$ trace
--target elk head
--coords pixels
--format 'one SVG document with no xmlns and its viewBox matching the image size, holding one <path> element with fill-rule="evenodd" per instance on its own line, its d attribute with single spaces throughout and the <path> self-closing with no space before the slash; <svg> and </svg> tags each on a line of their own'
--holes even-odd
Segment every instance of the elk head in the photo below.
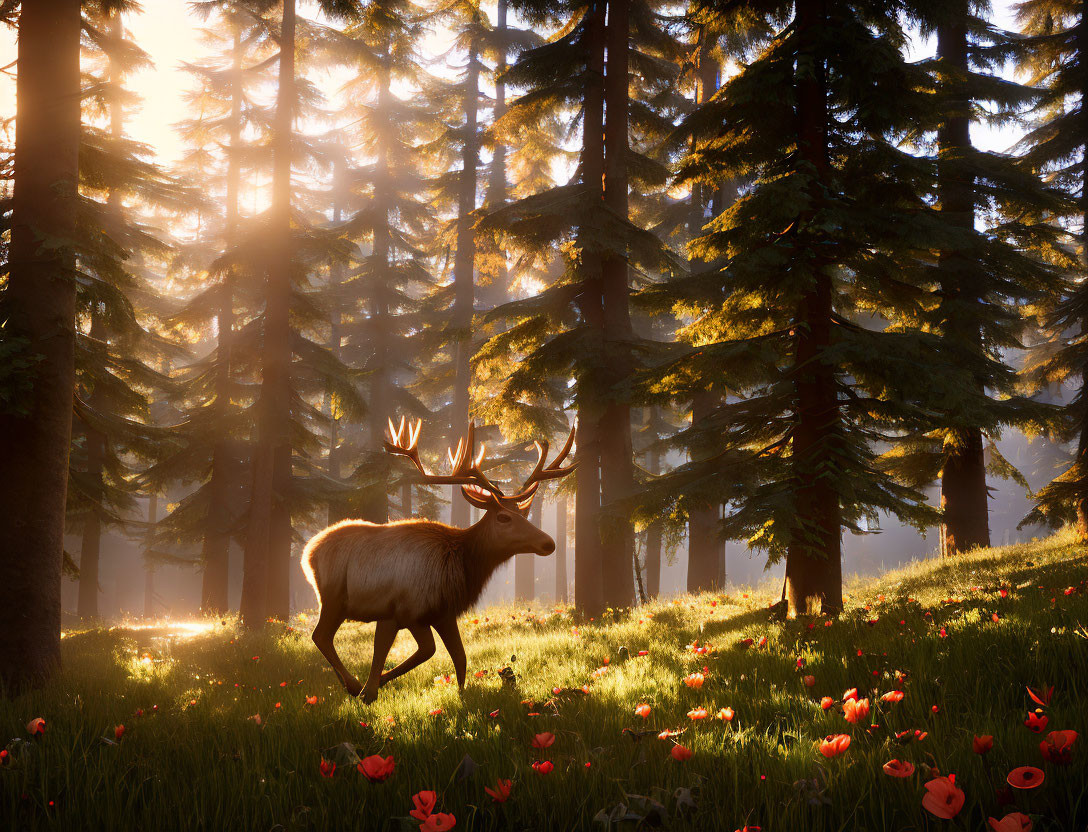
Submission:
<svg viewBox="0 0 1088 832">
<path fill-rule="evenodd" d="M 421 419 L 413 426 L 407 426 L 403 416 L 398 428 L 389 420 L 390 441 L 384 444 L 388 452 L 406 457 L 412 461 L 427 484 L 460 484 L 462 497 L 471 505 L 484 510 L 485 514 L 477 526 L 495 548 L 511 554 L 518 553 L 548 555 L 555 551 L 555 544 L 551 537 L 528 521 L 527 515 L 540 482 L 563 477 L 575 469 L 577 463 L 561 466 L 574 445 L 576 429 L 572 428 L 562 449 L 551 463 L 547 463 L 548 445 L 547 440 L 535 442 L 538 458 L 535 467 L 517 493 L 508 495 L 481 471 L 486 449 L 482 444 L 477 454 L 474 439 L 474 423 L 470 422 L 465 436 L 459 439 L 456 451 L 446 449 L 452 472 L 448 475 L 428 473 L 420 460 L 417 445 L 421 427 Z"/>
</svg>

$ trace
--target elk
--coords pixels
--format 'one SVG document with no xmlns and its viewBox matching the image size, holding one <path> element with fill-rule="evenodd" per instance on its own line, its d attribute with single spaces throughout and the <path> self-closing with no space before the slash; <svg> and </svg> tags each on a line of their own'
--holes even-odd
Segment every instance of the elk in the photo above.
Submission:
<svg viewBox="0 0 1088 832">
<path fill-rule="evenodd" d="M 453 452 L 447 449 L 451 474 L 429 474 L 420 459 L 417 447 L 422 421 L 406 428 L 403 417 L 397 429 L 389 419 L 390 440 L 384 443 L 387 452 L 409 458 L 421 474 L 423 483 L 460 485 L 463 499 L 486 512 L 477 523 L 463 529 L 428 520 L 412 519 L 377 524 L 361 520 L 346 520 L 329 527 L 311 539 L 303 552 L 302 567 L 320 602 L 320 616 L 311 638 L 337 674 L 349 694 L 374 702 L 380 687 L 430 659 L 436 651 L 432 629 L 437 632 L 454 662 L 459 686 L 465 685 L 466 658 L 456 619 L 477 601 L 488 579 L 498 567 L 516 554 L 550 555 L 556 549 L 552 538 L 525 518 L 540 483 L 568 475 L 577 464 L 562 465 L 576 441 L 573 427 L 560 453 L 548 464 L 548 442 L 536 442 L 538 461 L 518 493 L 508 496 L 481 471 L 486 449 L 475 452 L 473 422 Z M 334 649 L 334 636 L 346 620 L 377 622 L 370 673 L 364 686 L 347 670 Z M 382 672 L 389 652 L 400 629 L 408 629 L 417 643 L 416 653 L 391 670 Z"/>
</svg>

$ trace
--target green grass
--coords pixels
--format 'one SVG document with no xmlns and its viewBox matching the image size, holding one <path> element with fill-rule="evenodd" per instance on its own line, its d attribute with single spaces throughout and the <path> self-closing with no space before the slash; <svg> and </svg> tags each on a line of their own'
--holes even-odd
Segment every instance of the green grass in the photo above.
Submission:
<svg viewBox="0 0 1088 832">
<path fill-rule="evenodd" d="M 218 830 L 413 829 L 411 794 L 427 788 L 441 793 L 436 810 L 455 814 L 458 830 L 606 829 L 593 818 L 622 804 L 635 814 L 646 814 L 645 796 L 661 804 L 668 829 L 734 830 L 749 824 L 772 830 L 984 829 L 987 818 L 1017 809 L 1032 814 L 1036 830 L 1084 829 L 1088 820 L 1088 749 L 1077 747 L 1067 768 L 1042 763 L 1038 736 L 1022 724 L 1031 704 L 1024 687 L 1055 686 L 1047 729 L 1085 730 L 1088 683 L 1086 552 L 1062 535 L 1043 542 L 986 551 L 952 561 L 929 561 L 849 586 L 846 614 L 827 627 L 822 619 L 772 623 L 766 609 L 771 598 L 757 592 L 680 597 L 576 625 L 569 610 L 489 608 L 461 620 L 471 675 L 464 696 L 435 676 L 453 672 L 445 653 L 383 689 L 374 706 L 348 699 L 307 636 L 313 616 L 257 634 L 244 633 L 230 620 L 193 635 L 169 624 L 69 632 L 63 640 L 64 671 L 48 689 L 0 702 L 0 744 L 9 736 L 10 763 L 0 769 L 0 829 Z M 966 792 L 966 804 L 954 821 L 937 820 L 920 806 L 929 767 L 936 766 Z M 1014 807 L 999 808 L 997 791 L 1011 767 L 1036 764 L 1047 771 L 1042 788 L 1013 794 Z M 347 665 L 365 676 L 372 626 L 344 627 L 336 643 Z M 369 784 L 342 743 L 351 743 L 360 755 L 394 755 L 396 771 L 384 784 Z M 839 701 L 851 686 L 873 702 L 872 727 L 845 723 Z M 828 761 L 818 753 L 818 739 L 840 731 L 853 737 L 846 754 Z M 691 723 L 688 710 L 734 708 L 734 721 Z M 483 791 L 499 777 L 515 781 L 509 802 L 496 806 Z M 887 777 L 880 767 L 894 757 L 918 767 L 908 780 Z M 983 759 L 972 752 L 973 734 L 993 734 L 994 750 Z M 44 737 L 28 741 L 25 724 L 39 715 L 48 722 Z M 529 747 L 534 733 L 548 731 L 557 739 L 545 752 Z M 878 698 L 895 687 L 901 671 L 904 701 L 889 706 Z M 389 661 L 400 661 L 414 646 L 403 632 Z M 708 667 L 702 689 L 685 687 L 683 676 Z M 323 753 L 340 764 L 330 781 L 318 773 Z M 503 686 L 496 671 L 508 664 L 516 673 L 516 687 Z M 894 732 L 928 731 L 924 740 L 900 744 Z M 694 753 L 685 763 L 669 755 L 676 740 Z M 545 776 L 529 767 L 535 759 L 549 759 L 556 768 Z M 687 728 L 675 741 L 658 739 L 656 731 Z M 706 656 L 687 649 L 693 641 L 714 646 Z M 119 723 L 128 729 L 119 745 L 108 742 Z M 632 712 L 643 701 L 653 708 L 646 721 Z M 818 702 L 825 694 L 837 703 L 825 713 Z M 552 689 L 589 688 L 553 698 Z M 607 656 L 610 669 L 593 678 Z"/>
</svg>

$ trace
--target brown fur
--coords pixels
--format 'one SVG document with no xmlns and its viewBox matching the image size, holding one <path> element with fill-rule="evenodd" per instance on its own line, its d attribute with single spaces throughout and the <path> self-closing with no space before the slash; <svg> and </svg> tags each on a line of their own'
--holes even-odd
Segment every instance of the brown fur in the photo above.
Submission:
<svg viewBox="0 0 1088 832">
<path fill-rule="evenodd" d="M 359 691 L 359 682 L 345 672 L 332 646 L 332 639 L 342 620 L 378 621 L 383 643 L 390 631 L 409 628 L 420 644 L 420 653 L 427 649 L 420 638 L 430 640 L 430 651 L 420 662 L 434 652 L 430 628 L 435 627 L 452 654 L 461 649 L 458 677 L 463 685 L 463 653 L 456 631 L 456 617 L 474 605 L 488 580 L 498 566 L 517 553 L 551 554 L 555 541 L 518 513 L 504 508 L 489 510 L 480 521 L 466 530 L 424 520 L 406 520 L 380 524 L 348 519 L 325 529 L 310 540 L 302 555 L 302 568 L 321 601 L 322 615 L 313 638 L 353 695 Z M 372 698 L 379 682 L 373 667 L 366 694 Z"/>
</svg>

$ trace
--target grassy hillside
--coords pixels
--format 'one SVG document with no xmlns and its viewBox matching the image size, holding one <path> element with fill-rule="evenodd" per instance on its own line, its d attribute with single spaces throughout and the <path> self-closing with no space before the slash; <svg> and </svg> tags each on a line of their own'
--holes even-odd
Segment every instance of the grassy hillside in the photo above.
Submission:
<svg viewBox="0 0 1088 832">
<path fill-rule="evenodd" d="M 1039 543 L 991 550 L 950 562 L 927 561 L 850 587 L 846 613 L 838 620 L 769 621 L 769 597 L 748 593 L 686 596 L 576 625 L 569 610 L 492 608 L 466 616 L 461 626 L 469 656 L 469 684 L 462 699 L 443 674 L 453 672 L 445 653 L 385 688 L 372 707 L 347 698 L 308 637 L 312 614 L 261 635 L 243 634 L 232 621 L 72 631 L 64 639 L 65 670 L 51 689 L 0 703 L 0 744 L 11 738 L 0 774 L 0 829 L 214 830 L 416 829 L 410 796 L 425 789 L 439 792 L 435 811 L 454 814 L 458 830 L 605 829 L 609 812 L 617 829 L 643 828 L 805 830 L 980 829 L 1014 809 L 1032 815 L 1036 830 L 1084 829 L 1088 819 L 1088 750 L 1075 745 L 1070 765 L 1044 764 L 1038 744 L 1055 728 L 1085 733 L 1088 696 L 1088 578 L 1085 549 L 1060 536 Z M 931 766 L 954 776 L 965 801 L 955 820 L 937 819 L 921 806 Z M 337 644 L 345 663 L 365 676 L 372 626 L 342 629 Z M 1025 689 L 1055 687 L 1041 735 L 1023 725 L 1032 703 Z M 396 768 L 385 782 L 372 784 L 354 765 L 359 757 L 392 755 Z M 1024 764 L 1042 768 L 1046 779 L 1036 790 L 1007 789 L 1006 774 Z M 873 708 L 857 725 L 846 722 L 841 700 L 850 687 Z M 852 743 L 842 755 L 826 759 L 818 748 L 825 735 L 848 734 Z M 513 780 L 508 801 L 495 804 L 483 789 L 500 778 Z M 913 763 L 913 775 L 895 779 L 881 769 L 892 758 Z M 993 735 L 993 749 L 983 757 L 972 751 L 973 736 Z M 389 661 L 398 662 L 414 649 L 403 632 Z M 26 723 L 44 717 L 45 735 L 29 740 Z M 549 732 L 556 739 L 546 750 L 532 748 L 533 735 Z M 338 763 L 333 778 L 322 777 L 321 758 Z M 701 688 L 682 681 L 695 671 L 704 674 Z M 679 743 L 692 754 L 681 762 L 670 753 Z M 503 667 L 514 670 L 513 686 L 499 679 Z M 880 699 L 895 689 L 905 694 L 899 703 Z M 554 767 L 545 774 L 530 764 L 546 760 Z M 724 708 L 733 709 L 731 722 L 714 717 Z M 641 703 L 651 708 L 645 719 L 634 712 Z M 688 718 L 702 707 L 707 719 Z"/>
</svg>

